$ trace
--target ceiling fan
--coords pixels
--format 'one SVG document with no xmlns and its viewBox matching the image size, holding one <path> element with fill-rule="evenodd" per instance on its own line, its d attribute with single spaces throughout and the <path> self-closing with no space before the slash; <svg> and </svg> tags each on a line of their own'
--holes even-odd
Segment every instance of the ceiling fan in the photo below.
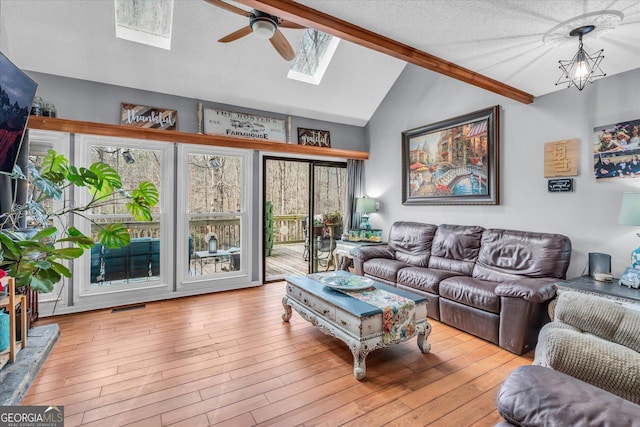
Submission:
<svg viewBox="0 0 640 427">
<path fill-rule="evenodd" d="M 285 60 L 290 61 L 294 59 L 295 53 L 290 44 L 279 29 L 279 27 L 297 29 L 301 29 L 306 28 L 300 25 L 260 11 L 256 10 L 247 11 L 224 2 L 220 0 L 204 0 L 211 4 L 236 14 L 244 16 L 249 18 L 249 25 L 238 30 L 218 40 L 220 42 L 225 43 L 237 40 L 251 33 L 262 39 L 269 39 L 272 45 L 276 50 Z"/>
</svg>

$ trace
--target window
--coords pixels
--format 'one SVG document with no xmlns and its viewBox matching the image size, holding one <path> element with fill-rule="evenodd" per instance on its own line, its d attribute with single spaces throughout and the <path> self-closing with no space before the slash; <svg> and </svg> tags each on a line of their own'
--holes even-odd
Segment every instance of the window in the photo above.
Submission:
<svg viewBox="0 0 640 427">
<path fill-rule="evenodd" d="M 173 10 L 173 0 L 114 0 L 116 23 L 116 37 L 127 40 L 169 50 L 171 46 L 172 20 Z"/>
<path fill-rule="evenodd" d="M 183 214 L 185 218 L 184 225 L 186 256 L 185 281 L 192 282 L 217 280 L 248 275 L 249 266 L 249 254 L 247 250 L 249 246 L 248 219 L 246 196 L 249 192 L 247 175 L 250 169 L 247 165 L 250 158 L 247 153 L 212 148 L 178 147 L 182 153 L 180 157 L 184 167 L 179 169 L 185 171 L 183 183 L 178 185 L 184 195 L 184 203 L 179 202 L 179 206 L 185 206 Z"/>
<path fill-rule="evenodd" d="M 137 220 L 128 213 L 124 200 L 114 196 L 103 204 L 86 213 L 86 217 L 101 225 L 120 223 L 126 226 L 131 236 L 131 243 L 123 248 L 114 249 L 98 244 L 91 249 L 90 256 L 85 257 L 83 280 L 77 290 L 80 296 L 95 294 L 108 294 L 161 287 L 166 287 L 171 278 L 173 250 L 172 245 L 168 244 L 168 237 L 172 234 L 173 223 L 165 220 L 170 213 L 166 212 L 167 201 L 171 199 L 173 191 L 172 172 L 173 146 L 165 143 L 90 136 L 82 136 L 76 146 L 76 163 L 86 165 L 96 162 L 106 163 L 119 173 L 122 180 L 122 190 L 128 191 L 136 187 L 143 181 L 150 181 L 157 187 L 161 200 L 152 210 L 153 220 L 146 222 Z M 99 227 L 76 217 L 80 229 L 96 238 Z M 73 198 L 83 201 L 92 196 L 82 191 Z"/>
<path fill-rule="evenodd" d="M 314 29 L 305 29 L 300 45 L 293 63 L 288 74 L 289 78 L 317 85 L 321 82 L 323 76 L 334 54 L 340 39 Z"/>
</svg>

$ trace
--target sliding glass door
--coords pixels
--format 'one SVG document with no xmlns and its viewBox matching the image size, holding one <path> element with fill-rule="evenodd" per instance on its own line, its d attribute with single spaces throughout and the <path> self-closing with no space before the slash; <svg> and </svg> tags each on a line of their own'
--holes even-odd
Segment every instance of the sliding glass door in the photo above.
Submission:
<svg viewBox="0 0 640 427">
<path fill-rule="evenodd" d="M 288 275 L 301 275 L 311 272 L 335 269 L 333 254 L 336 239 L 340 238 L 342 231 L 342 219 L 335 220 L 336 214 L 343 212 L 346 187 L 346 164 L 342 163 L 310 160 L 265 157 L 263 164 L 264 202 L 263 213 L 263 261 L 265 281 L 281 280 Z"/>
</svg>

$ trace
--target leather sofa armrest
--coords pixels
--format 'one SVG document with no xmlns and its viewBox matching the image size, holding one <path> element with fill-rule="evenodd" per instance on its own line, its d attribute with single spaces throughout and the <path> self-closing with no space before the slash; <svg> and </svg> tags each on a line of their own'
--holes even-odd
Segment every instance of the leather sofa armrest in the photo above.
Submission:
<svg viewBox="0 0 640 427">
<path fill-rule="evenodd" d="M 353 257 L 354 268 L 357 275 L 364 276 L 364 262 L 370 259 L 377 258 L 394 259 L 394 253 L 390 250 L 389 246 L 385 244 L 386 245 L 367 246 L 356 248 L 351 253 Z"/>
<path fill-rule="evenodd" d="M 528 278 L 524 278 L 516 280 L 500 283 L 495 289 L 495 295 L 503 297 L 508 297 L 521 298 L 536 303 L 541 303 L 551 299 L 556 295 L 556 290 L 555 279 L 542 278 L 538 279 Z"/>
<path fill-rule="evenodd" d="M 365 246 L 354 249 L 351 253 L 354 258 L 363 262 L 369 259 L 375 258 L 379 258 L 394 259 L 394 256 L 388 245 L 378 245 L 374 246 Z"/>
<path fill-rule="evenodd" d="M 640 406 L 613 394 L 558 371 L 540 366 L 527 365 L 516 368 L 506 379 L 497 395 L 497 409 L 506 420 L 515 425 L 522 426 L 545 426 L 610 425 L 640 426 Z"/>
</svg>

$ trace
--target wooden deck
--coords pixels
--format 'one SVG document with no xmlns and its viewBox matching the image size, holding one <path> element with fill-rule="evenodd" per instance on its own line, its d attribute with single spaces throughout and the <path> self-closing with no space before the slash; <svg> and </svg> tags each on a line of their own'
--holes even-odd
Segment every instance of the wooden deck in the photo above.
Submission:
<svg viewBox="0 0 640 427">
<path fill-rule="evenodd" d="M 496 410 L 495 399 L 501 384 L 511 371 L 521 365 L 531 364 L 533 351 L 524 356 L 516 356 L 492 344 L 433 320 L 429 354 L 421 354 L 415 339 L 392 347 L 373 351 L 367 358 L 367 377 L 361 382 L 353 377 L 353 357 L 348 347 L 341 341 L 325 334 L 295 313 L 288 323 L 281 321 L 284 281 L 253 288 L 148 303 L 141 309 L 116 312 L 101 310 L 42 319 L 37 324 L 59 323 L 60 338 L 27 392 L 22 405 L 64 405 L 65 427 L 112 427 L 116 426 L 147 427 L 341 426 L 441 426 L 478 427 L 493 426 L 502 420 Z"/>
<path fill-rule="evenodd" d="M 266 268 L 266 274 L 265 281 L 269 282 L 283 279 L 289 275 L 301 275 L 309 273 L 308 261 L 304 260 L 304 243 L 289 243 L 287 244 L 278 244 L 273 246 L 271 256 L 265 258 Z M 318 271 L 325 271 L 327 266 L 328 252 L 320 252 L 318 259 Z M 335 269 L 332 266 L 330 270 Z"/>
<path fill-rule="evenodd" d="M 308 261 L 304 261 L 304 243 L 295 243 L 291 244 L 278 244 L 273 246 L 271 256 L 265 258 L 266 272 L 265 281 L 281 280 L 288 275 L 300 275 L 308 273 Z"/>
</svg>

